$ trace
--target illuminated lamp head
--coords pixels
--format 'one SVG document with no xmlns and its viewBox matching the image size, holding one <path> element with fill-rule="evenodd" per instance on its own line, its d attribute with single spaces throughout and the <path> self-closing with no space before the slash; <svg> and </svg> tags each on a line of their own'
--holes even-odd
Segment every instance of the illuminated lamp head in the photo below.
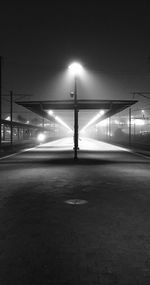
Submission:
<svg viewBox="0 0 150 285">
<path fill-rule="evenodd" d="M 83 68 L 81 64 L 77 62 L 73 62 L 73 63 L 69 65 L 69 68 L 68 66 L 70 73 L 71 71 L 71 74 L 75 75 L 73 76 L 81 75 L 83 71 Z"/>
</svg>

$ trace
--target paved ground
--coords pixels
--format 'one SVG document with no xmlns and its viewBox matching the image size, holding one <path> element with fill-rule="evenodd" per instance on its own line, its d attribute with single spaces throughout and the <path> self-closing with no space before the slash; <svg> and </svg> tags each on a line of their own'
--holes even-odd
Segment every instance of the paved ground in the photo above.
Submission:
<svg viewBox="0 0 150 285">
<path fill-rule="evenodd" d="M 29 147 L 27 148 L 32 147 L 33 147 L 37 145 L 37 141 L 33 140 L 23 140 L 19 142 L 17 141 L 13 142 L 12 146 L 10 143 L 11 142 L 2 142 L 1 146 L 0 147 L 0 158 L 4 156 L 9 155 L 13 153 L 18 152 L 23 149 Z"/>
<path fill-rule="evenodd" d="M 0 161 L 0 284 L 22 285 L 37 284 L 89 285 L 98 284 L 133 284 L 150 285 L 150 280 L 150 160 L 117 147 L 113 148 L 111 145 L 90 140 L 80 140 L 79 160 L 73 161 L 72 140 L 67 139 L 46 144 Z M 88 201 L 84 204 L 69 204 L 65 201 L 72 199 Z"/>
<path fill-rule="evenodd" d="M 19 152 L 21 150 L 26 149 L 24 148 L 34 147 L 39 144 L 36 138 L 30 138 L 32 139 L 20 140 L 19 141 L 17 140 L 13 141 L 12 146 L 11 143 L 8 141 L 3 142 L 2 140 L 2 143 L 0 147 L 0 158 L 4 156 L 9 155 L 13 153 Z M 56 137 L 53 137 L 49 138 L 49 142 L 50 141 L 56 140 Z"/>
</svg>

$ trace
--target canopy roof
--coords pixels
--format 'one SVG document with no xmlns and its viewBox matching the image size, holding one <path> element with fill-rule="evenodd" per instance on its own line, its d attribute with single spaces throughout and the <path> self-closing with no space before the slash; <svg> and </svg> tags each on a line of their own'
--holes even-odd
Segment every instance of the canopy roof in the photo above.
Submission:
<svg viewBox="0 0 150 285">
<path fill-rule="evenodd" d="M 125 109 L 138 102 L 139 101 L 133 100 L 78 100 L 77 103 L 78 110 L 105 110 L 105 114 L 100 117 L 99 121 L 101 121 L 114 115 Z M 75 107 L 74 100 L 51 100 L 47 101 L 17 101 L 16 103 L 41 116 L 46 119 L 51 120 L 51 119 L 48 113 L 48 110 L 73 110 Z"/>
</svg>

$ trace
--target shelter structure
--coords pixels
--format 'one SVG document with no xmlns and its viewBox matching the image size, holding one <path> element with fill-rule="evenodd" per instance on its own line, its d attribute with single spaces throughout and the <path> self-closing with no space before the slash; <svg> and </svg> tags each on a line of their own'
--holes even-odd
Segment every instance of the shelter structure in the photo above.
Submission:
<svg viewBox="0 0 150 285">
<path fill-rule="evenodd" d="M 37 114 L 42 117 L 50 120 L 50 118 L 48 114 L 48 110 L 74 110 L 77 108 L 78 111 L 83 110 L 103 110 L 105 111 L 103 115 L 99 118 L 98 122 L 99 122 L 116 114 L 126 109 L 127 108 L 129 108 L 129 136 L 131 136 L 130 131 L 131 133 L 131 114 L 130 107 L 134 104 L 138 102 L 137 100 L 77 100 L 77 102 L 76 102 L 72 100 L 50 100 L 48 101 L 17 101 L 16 103 L 20 105 Z M 74 132 L 75 141 L 78 141 L 78 132 Z M 77 158 L 77 148 L 78 144 L 75 144 L 75 158 Z"/>
<path fill-rule="evenodd" d="M 1 120 L 2 141 L 3 142 L 10 141 L 11 144 L 13 144 L 13 141 L 27 140 L 35 137 L 38 131 L 39 132 L 44 130 L 44 127 L 37 126 L 29 124 L 19 123 L 21 122 L 11 121 L 13 122 L 6 120 Z"/>
</svg>

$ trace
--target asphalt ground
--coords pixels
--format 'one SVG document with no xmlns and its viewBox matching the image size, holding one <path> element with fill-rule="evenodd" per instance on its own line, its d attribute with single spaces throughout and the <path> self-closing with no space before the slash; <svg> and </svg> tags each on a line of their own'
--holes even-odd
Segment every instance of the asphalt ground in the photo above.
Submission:
<svg viewBox="0 0 150 285">
<path fill-rule="evenodd" d="M 61 140 L 45 144 L 10 157 L 0 160 L 0 284 L 14 284 L 18 285 L 37 284 L 61 284 L 65 285 L 78 284 L 133 284 L 150 285 L 150 279 L 150 160 L 121 148 L 91 140 L 80 140 L 79 160 L 73 160 L 72 140 Z"/>
</svg>

